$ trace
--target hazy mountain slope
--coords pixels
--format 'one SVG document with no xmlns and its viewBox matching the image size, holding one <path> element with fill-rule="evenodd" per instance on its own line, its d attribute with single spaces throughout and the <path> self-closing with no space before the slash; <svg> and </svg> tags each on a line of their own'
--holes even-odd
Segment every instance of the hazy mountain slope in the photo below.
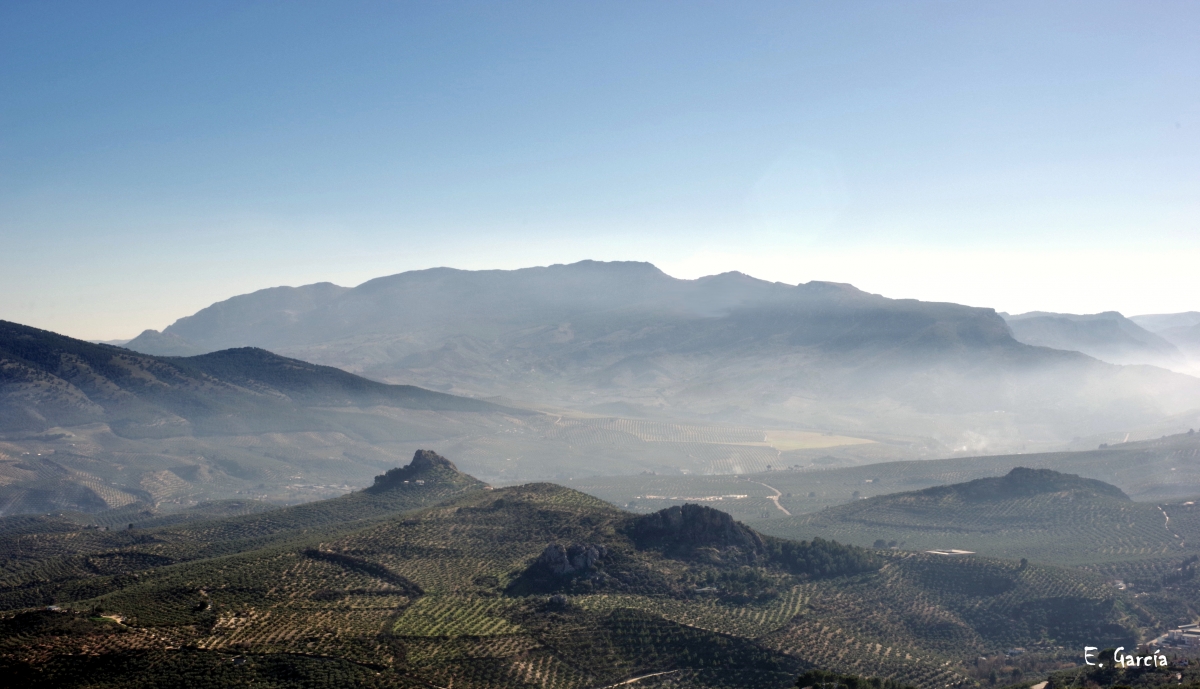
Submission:
<svg viewBox="0 0 1200 689">
<path fill-rule="evenodd" d="M 93 511 L 138 503 L 183 505 L 239 495 L 291 500 L 329 496 L 350 489 L 344 482 L 364 480 L 421 440 L 440 440 L 467 435 L 489 435 L 495 426 L 509 426 L 529 412 L 409 386 L 394 386 L 367 380 L 335 368 L 318 366 L 247 347 L 189 358 L 152 357 L 116 347 L 97 345 L 12 323 L 0 322 L 0 514 L 62 510 Z"/>
<path fill-rule="evenodd" d="M 1185 312 L 1170 314 L 1148 314 L 1129 317 L 1135 323 L 1149 331 L 1160 334 L 1165 330 L 1172 328 L 1200 325 L 1200 311 Z"/>
<path fill-rule="evenodd" d="M 280 296 L 294 293 L 270 289 L 215 304 L 168 327 L 164 332 L 205 350 L 256 345 L 377 378 L 481 396 L 501 395 L 530 402 L 611 413 L 654 415 L 854 433 L 879 432 L 931 438 L 956 450 L 1015 449 L 1034 443 L 1056 443 L 1113 428 L 1149 424 L 1200 406 L 1200 381 L 1162 371 L 1117 368 L 1080 355 L 1027 346 L 1013 339 L 1005 322 L 991 309 L 883 298 L 842 284 L 816 282 L 793 287 L 730 273 L 693 280 L 673 279 L 647 263 L 582 263 L 508 271 L 464 271 L 441 268 L 378 278 L 350 290 L 296 288 L 308 296 L 300 309 Z"/>
<path fill-rule="evenodd" d="M 231 327 L 252 329 L 259 335 L 256 340 L 269 341 L 268 333 L 287 328 L 304 314 L 329 302 L 348 289 L 328 283 L 320 283 L 296 288 L 280 287 L 261 290 L 250 295 L 241 295 L 222 302 L 219 309 L 205 309 L 194 316 L 182 319 L 162 333 L 149 329 L 126 344 L 128 348 L 150 354 L 177 355 L 191 355 L 228 348 L 224 346 L 212 346 L 212 340 L 201 338 L 191 342 L 189 334 L 195 337 L 200 333 L 218 331 Z M 249 340 L 234 337 L 232 347 L 242 346 Z"/>
<path fill-rule="evenodd" d="M 1164 338 L 1169 340 L 1175 344 L 1186 353 L 1195 358 L 1200 358 L 1200 324 L 1195 325 L 1170 327 L 1163 329 L 1160 333 Z"/>
<path fill-rule="evenodd" d="M 960 549 L 988 555 L 1065 564 L 1147 559 L 1154 557 L 1185 557 L 1200 549 L 1200 511 L 1193 505 L 1159 505 L 1133 502 L 1117 488 L 1106 483 L 1045 469 L 1016 468 L 1004 476 L 868 498 L 807 515 L 775 519 L 759 524 L 766 532 L 791 538 L 834 538 L 855 544 L 896 544 L 905 549 Z"/>
<path fill-rule="evenodd" d="M 325 657 L 329 668 L 370 667 L 379 686 L 505 687 L 601 687 L 653 674 L 638 685 L 705 687 L 787 687 L 802 668 L 811 666 L 890 677 L 924 687 L 973 684 L 979 655 L 995 656 L 1016 645 L 1031 649 L 1030 667 L 1059 661 L 1085 643 L 1129 646 L 1150 630 L 1172 622 L 1089 573 L 978 558 L 957 560 L 915 553 L 873 552 L 822 541 L 790 542 L 761 535 L 714 510 L 695 507 L 642 516 L 620 512 L 589 496 L 557 486 L 539 484 L 475 492 L 423 511 L 330 531 L 216 558 L 153 565 L 147 558 L 159 532 L 113 553 L 141 563 L 136 574 L 94 573 L 57 589 L 58 605 L 67 610 L 102 612 L 124 620 L 120 627 L 91 627 L 82 614 L 23 612 L 19 625 L 0 628 L 0 658 L 10 676 L 38 678 L 84 676 L 99 686 L 129 680 L 132 661 L 153 656 L 164 675 L 208 666 L 214 654 L 240 653 L 256 674 L 280 663 L 295 677 L 307 672 L 304 657 Z M 351 503 L 345 498 L 312 507 L 327 515 Z M 80 647 L 94 649 L 81 667 Z M 307 686 L 337 685 L 314 677 Z M 376 496 L 399 488 L 391 481 Z"/>
<path fill-rule="evenodd" d="M 1190 358 L 1191 374 L 1200 371 L 1200 312 L 1193 311 L 1173 314 L 1158 314 L 1137 316 L 1130 318 L 1136 323 L 1160 336 L 1174 345 Z"/>
<path fill-rule="evenodd" d="M 93 344 L 12 323 L 0 321 L 0 431 L 40 431 L 53 427 L 103 421 L 130 436 L 171 434 L 188 426 L 202 427 L 208 433 L 231 432 L 241 425 L 256 424 L 272 430 L 289 430 L 297 425 L 289 416 L 298 415 L 308 421 L 302 410 L 307 407 L 368 406 L 385 405 L 403 408 L 448 411 L 492 412 L 505 410 L 497 405 L 408 386 L 393 386 L 367 380 L 338 369 L 289 359 L 259 349 L 243 348 L 184 359 L 167 359 L 136 354 L 121 348 Z"/>
<path fill-rule="evenodd" d="M 1023 314 L 1004 316 L 1016 340 L 1027 344 L 1081 352 L 1110 363 L 1119 364 L 1146 364 L 1164 366 L 1182 363 L 1182 354 L 1171 342 L 1141 327 L 1135 322 L 1115 312 L 1085 315 L 1031 312 Z"/>
</svg>

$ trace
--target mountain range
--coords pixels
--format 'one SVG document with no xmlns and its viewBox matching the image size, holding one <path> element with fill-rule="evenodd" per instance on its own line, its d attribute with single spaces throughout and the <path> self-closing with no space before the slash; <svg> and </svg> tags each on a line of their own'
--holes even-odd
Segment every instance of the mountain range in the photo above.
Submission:
<svg viewBox="0 0 1200 689">
<path fill-rule="evenodd" d="M 1024 344 L 995 310 L 882 297 L 839 283 L 815 282 L 794 286 L 728 273 L 688 281 L 672 278 L 650 264 L 585 262 L 509 271 L 466 271 L 443 268 L 402 273 L 346 288 L 327 283 L 269 289 L 221 301 L 158 332 L 147 331 L 125 346 L 148 353 L 193 354 L 251 345 L 378 379 L 478 397 L 502 396 L 529 405 L 605 415 L 676 419 L 924 439 L 948 452 L 996 451 L 1055 446 L 1076 437 L 1159 423 L 1200 409 L 1200 380 L 1158 369 L 1114 366 L 1080 354 Z"/>
</svg>

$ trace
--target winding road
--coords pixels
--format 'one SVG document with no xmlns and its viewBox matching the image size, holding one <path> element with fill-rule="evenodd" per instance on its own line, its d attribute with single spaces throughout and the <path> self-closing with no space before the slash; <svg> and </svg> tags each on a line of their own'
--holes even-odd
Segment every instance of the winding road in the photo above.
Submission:
<svg viewBox="0 0 1200 689">
<path fill-rule="evenodd" d="M 1182 546 L 1187 542 L 1179 534 L 1171 530 L 1170 523 L 1170 518 L 1164 508 L 1158 505 L 1158 508 L 1163 515 L 1165 520 L 1164 526 L 1176 539 L 1180 539 L 1179 545 Z"/>
<path fill-rule="evenodd" d="M 749 482 L 754 483 L 765 487 L 774 492 L 774 496 L 768 496 L 768 499 L 772 501 L 777 509 L 779 509 L 784 515 L 791 516 L 793 515 L 779 503 L 779 499 L 782 495 L 781 491 L 767 484 L 755 481 L 748 481 Z"/>
</svg>

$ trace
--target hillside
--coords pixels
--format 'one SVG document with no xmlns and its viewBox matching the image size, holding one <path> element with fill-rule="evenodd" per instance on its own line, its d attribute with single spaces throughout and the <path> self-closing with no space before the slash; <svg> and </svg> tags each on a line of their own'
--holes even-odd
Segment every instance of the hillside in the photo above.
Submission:
<svg viewBox="0 0 1200 689">
<path fill-rule="evenodd" d="M 933 460 L 876 463 L 863 466 L 834 468 L 809 460 L 802 464 L 776 465 L 773 471 L 748 472 L 735 475 L 684 476 L 665 474 L 578 478 L 568 482 L 571 486 L 633 511 L 647 512 L 686 502 L 710 504 L 750 522 L 811 513 L 864 498 L 909 491 L 1003 475 L 1021 466 L 1082 475 L 1112 484 L 1137 501 L 1166 505 L 1182 503 L 1200 494 L 1200 434 L 1192 432 L 1150 440 L 1109 444 L 1089 450 L 1033 454 L 980 456 Z"/>
<path fill-rule="evenodd" d="M 160 437 L 184 433 L 194 427 L 200 434 L 230 434 L 255 425 L 264 430 L 288 430 L 309 419 L 292 420 L 309 407 L 365 406 L 386 405 L 409 409 L 486 412 L 503 410 L 496 405 L 414 387 L 380 384 L 332 367 L 319 366 L 252 348 L 233 349 L 184 359 L 171 359 L 141 355 L 120 348 L 90 343 L 0 320 L 0 361 L 4 362 L 0 404 L 0 432 L 41 432 L 50 428 L 104 422 L 126 437 Z"/>
<path fill-rule="evenodd" d="M 1163 338 L 1170 341 L 1194 359 L 1200 358 L 1200 324 L 1180 326 L 1163 329 L 1160 333 Z"/>
<path fill-rule="evenodd" d="M 282 357 L 260 349 L 242 348 L 185 358 L 154 357 L 111 346 L 93 344 L 12 323 L 0 322 L 0 515 L 65 510 L 92 512 L 112 508 L 181 508 L 210 500 L 260 498 L 289 501 L 331 496 L 367 479 L 424 439 L 443 440 L 468 433 L 484 436 L 531 413 L 416 387 L 382 384 L 336 369 Z"/>
<path fill-rule="evenodd" d="M 1200 550 L 1200 511 L 1192 504 L 1161 505 L 1133 502 L 1118 488 L 1104 482 L 1049 470 L 1017 467 L 1002 477 L 981 478 L 966 482 L 862 499 L 802 516 L 784 517 L 757 525 L 766 532 L 789 538 L 835 538 L 844 542 L 916 550 L 963 550 L 986 555 L 1065 564 L 1074 564 L 1188 556 Z"/>
<path fill-rule="evenodd" d="M 483 397 L 500 395 L 527 403 L 599 414 L 824 431 L 845 435 L 900 435 L 953 451 L 1013 451 L 1062 443 L 1078 436 L 1157 423 L 1198 408 L 1200 380 L 1159 370 L 1115 367 L 1078 354 L 1027 346 L 1013 339 L 1003 319 L 990 309 L 886 298 L 844 284 L 817 282 L 792 286 L 729 273 L 692 280 L 676 280 L 649 264 L 585 262 L 509 271 L 467 271 L 439 268 L 377 278 L 351 289 L 326 284 L 264 290 L 222 301 L 172 324 L 160 334 L 146 333 L 126 346 L 159 352 L 162 338 L 202 351 L 248 346 L 261 347 L 379 379 Z"/>
<path fill-rule="evenodd" d="M 5 553 L 0 581 L 0 608 L 8 609 L 51 604 L 80 582 L 101 575 L 127 574 L 148 566 L 158 567 L 200 559 L 220 557 L 351 528 L 485 489 L 485 484 L 457 470 L 452 463 L 433 452 L 418 451 L 408 466 L 378 476 L 372 487 L 333 499 L 282 508 L 245 510 L 227 506 L 230 516 L 219 515 L 222 510 L 209 507 L 163 516 L 111 515 L 128 518 L 128 524 L 105 519 L 99 524 L 53 516 L 0 518 L 0 552 Z M 402 472 L 407 478 L 393 482 L 394 472 Z"/>
<path fill-rule="evenodd" d="M 1190 359 L 1191 372 L 1194 376 L 1200 363 L 1200 312 L 1193 311 L 1173 314 L 1155 314 L 1135 316 L 1130 319 L 1137 324 L 1161 337 L 1174 345 Z"/>
<path fill-rule="evenodd" d="M 1081 352 L 1106 362 L 1117 364 L 1146 364 L 1167 367 L 1184 365 L 1184 356 L 1174 344 L 1116 312 L 1108 312 L 1086 315 L 1036 312 L 1015 315 L 1003 315 L 1016 340 L 1027 344 Z"/>
<path fill-rule="evenodd" d="M 1127 645 L 1173 621 L 1090 574 L 1032 564 L 859 549 L 821 540 L 786 541 L 762 535 L 715 510 L 694 506 L 635 516 L 568 488 L 546 484 L 469 491 L 433 507 L 362 520 L 338 519 L 362 509 L 355 503 L 419 487 L 385 472 L 375 491 L 294 508 L 326 516 L 313 532 L 294 519 L 286 537 L 182 560 L 153 560 L 179 530 L 147 529 L 137 540 L 90 553 L 89 562 L 123 563 L 123 571 L 81 572 L 52 591 L 57 612 L 22 607 L 45 604 L 15 597 L 39 577 L 36 554 L 27 557 L 25 573 L 9 574 L 0 619 L 0 666 L 29 686 L 164 686 L 184 675 L 226 686 L 254 680 L 292 686 L 496 687 L 600 687 L 640 678 L 639 687 L 788 687 L 806 667 L 884 677 L 921 687 L 972 686 L 979 680 L 977 657 L 999 657 L 1014 645 L 1029 649 L 1028 667 L 1053 667 L 1082 644 Z M 407 471 L 449 472 L 442 459 L 428 455 Z M 258 524 L 270 513 L 214 522 Z M 194 523 L 183 528 L 194 535 L 211 532 Z M 23 542 L 37 544 L 43 537 L 26 531 Z"/>
</svg>

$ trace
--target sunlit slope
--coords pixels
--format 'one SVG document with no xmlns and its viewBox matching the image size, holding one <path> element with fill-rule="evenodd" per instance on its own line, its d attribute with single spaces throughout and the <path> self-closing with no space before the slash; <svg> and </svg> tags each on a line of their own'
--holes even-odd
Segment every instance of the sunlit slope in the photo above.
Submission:
<svg viewBox="0 0 1200 689">
<path fill-rule="evenodd" d="M 1016 468 L 1005 476 L 864 499 L 801 516 L 785 517 L 757 523 L 765 532 L 792 538 L 828 537 L 856 544 L 894 546 L 907 550 L 957 549 L 995 556 L 1068 564 L 1183 557 L 1200 551 L 1200 512 L 1194 505 L 1135 503 L 1113 485 L 1051 471 Z"/>
<path fill-rule="evenodd" d="M 927 688 L 974 683 L 969 665 L 978 656 L 1022 645 L 1052 658 L 1085 643 L 1131 644 L 1144 630 L 1168 623 L 1095 575 L 1032 564 L 850 548 L 827 542 L 792 543 L 760 535 L 717 511 L 695 506 L 642 516 L 620 511 L 585 494 L 547 483 L 466 493 L 452 502 L 372 523 L 348 524 L 340 533 L 325 528 L 303 537 L 229 555 L 82 578 L 78 588 L 59 588 L 56 600 L 64 608 L 119 616 L 125 625 L 64 636 L 37 635 L 39 652 L 24 653 L 32 637 L 0 642 L 4 661 L 21 673 L 38 668 L 82 667 L 118 686 L 122 659 L 148 654 L 165 668 L 203 667 L 212 654 L 241 654 L 261 668 L 291 656 L 318 656 L 373 669 L 396 687 L 411 679 L 440 687 L 599 687 L 654 673 L 668 673 L 678 687 L 786 687 L 804 666 L 820 667 L 902 679 Z M 73 655 L 85 646 L 100 654 L 88 666 Z M 130 553 L 153 544 L 130 544 Z M 398 489 L 394 482 L 375 495 Z"/>
</svg>

